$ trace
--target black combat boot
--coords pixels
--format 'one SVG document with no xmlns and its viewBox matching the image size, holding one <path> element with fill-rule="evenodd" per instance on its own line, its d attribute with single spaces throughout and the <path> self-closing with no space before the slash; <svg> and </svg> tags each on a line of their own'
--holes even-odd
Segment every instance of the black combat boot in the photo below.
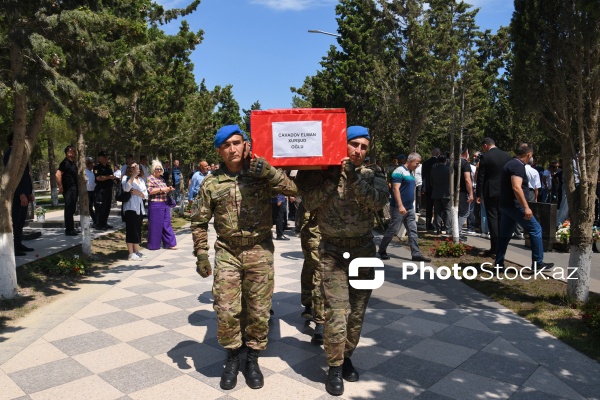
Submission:
<svg viewBox="0 0 600 400">
<path fill-rule="evenodd" d="M 239 369 L 240 361 L 239 354 L 241 349 L 227 349 L 227 361 L 223 372 L 221 378 L 220 383 L 220 387 L 225 390 L 231 390 L 236 386 L 237 382 L 237 377 Z"/>
<path fill-rule="evenodd" d="M 326 391 L 330 394 L 334 396 L 339 396 L 343 394 L 344 390 L 344 385 L 342 377 L 342 366 L 335 367 L 331 366 L 330 365 L 326 385 Z"/>
<path fill-rule="evenodd" d="M 247 353 L 245 371 L 246 378 L 246 382 L 249 387 L 253 389 L 258 389 L 264 387 L 264 378 L 258 364 L 259 350 L 249 348 Z"/>
<path fill-rule="evenodd" d="M 313 342 L 317 344 L 322 344 L 324 340 L 324 324 L 320 323 L 317 323 L 314 330 L 313 338 Z"/>
<path fill-rule="evenodd" d="M 342 375 L 344 379 L 350 382 L 354 382 L 358 381 L 359 377 L 358 371 L 353 367 L 352 363 L 350 358 L 345 358 L 342 367 Z"/>
</svg>

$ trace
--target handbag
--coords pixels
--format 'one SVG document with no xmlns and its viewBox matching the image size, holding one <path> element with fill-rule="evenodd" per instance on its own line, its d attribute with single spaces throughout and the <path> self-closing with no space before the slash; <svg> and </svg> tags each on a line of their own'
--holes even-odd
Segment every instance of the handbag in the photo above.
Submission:
<svg viewBox="0 0 600 400">
<path fill-rule="evenodd" d="M 129 191 L 124 191 L 123 188 L 123 184 L 121 183 L 117 185 L 117 186 L 115 194 L 115 200 L 121 202 L 121 203 L 125 203 L 129 201 L 131 197 L 131 192 Z"/>
</svg>

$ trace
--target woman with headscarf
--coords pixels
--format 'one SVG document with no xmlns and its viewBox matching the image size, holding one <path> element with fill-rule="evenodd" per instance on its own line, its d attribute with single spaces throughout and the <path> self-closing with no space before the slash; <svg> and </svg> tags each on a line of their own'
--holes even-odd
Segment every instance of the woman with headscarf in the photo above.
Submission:
<svg viewBox="0 0 600 400">
<path fill-rule="evenodd" d="M 132 193 L 130 199 L 123 203 L 123 213 L 126 226 L 126 241 L 129 254 L 128 260 L 135 261 L 140 260 L 144 255 L 140 252 L 141 232 L 143 217 L 146 213 L 144 207 L 143 200 L 148 198 L 148 192 L 144 180 L 140 175 L 140 166 L 136 163 L 132 163 L 126 170 L 126 176 L 123 177 L 121 183 L 123 187 L 123 191 Z"/>
<path fill-rule="evenodd" d="M 152 175 L 149 176 L 147 181 L 148 185 L 149 200 L 148 211 L 148 250 L 155 250 L 160 249 L 162 241 L 166 249 L 176 249 L 176 238 L 171 225 L 171 213 L 167 200 L 170 192 L 175 190 L 172 186 L 167 186 L 162 176 L 164 170 L 162 164 L 157 160 L 153 160 L 151 168 Z"/>
</svg>

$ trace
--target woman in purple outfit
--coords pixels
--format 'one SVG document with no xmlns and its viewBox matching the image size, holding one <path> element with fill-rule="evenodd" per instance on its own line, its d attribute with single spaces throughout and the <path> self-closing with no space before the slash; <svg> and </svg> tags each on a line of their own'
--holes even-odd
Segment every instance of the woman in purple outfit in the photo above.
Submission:
<svg viewBox="0 0 600 400">
<path fill-rule="evenodd" d="M 167 202 L 167 197 L 170 192 L 176 190 L 171 186 L 167 186 L 162 176 L 163 172 L 162 164 L 158 160 L 154 160 L 151 167 L 152 175 L 148 176 L 147 186 L 149 195 L 148 212 L 148 250 L 155 250 L 160 249 L 162 241 L 166 249 L 176 249 L 177 241 L 171 225 L 171 217 L 170 208 Z"/>
</svg>

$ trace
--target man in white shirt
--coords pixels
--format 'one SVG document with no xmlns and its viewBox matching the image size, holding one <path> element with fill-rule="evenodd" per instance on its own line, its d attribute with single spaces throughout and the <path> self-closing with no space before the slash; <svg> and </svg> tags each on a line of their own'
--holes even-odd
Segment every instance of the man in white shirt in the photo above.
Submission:
<svg viewBox="0 0 600 400">
<path fill-rule="evenodd" d="M 541 188 L 541 182 L 540 178 L 539 173 L 532 165 L 533 160 L 531 158 L 525 166 L 525 170 L 529 183 L 529 193 L 527 198 L 528 202 L 533 202 L 537 201 L 539 189 Z"/>
<path fill-rule="evenodd" d="M 421 197 L 422 181 L 423 183 L 422 176 L 422 164 L 419 164 L 419 165 L 415 170 L 414 172 L 416 188 L 415 203 L 415 209 L 416 213 L 420 213 L 421 203 Z"/>
<path fill-rule="evenodd" d="M 86 167 L 85 171 L 86 177 L 86 187 L 88 198 L 88 202 L 89 214 L 92 220 L 92 228 L 95 228 L 96 222 L 96 216 L 94 208 L 95 196 L 95 187 L 96 185 L 95 180 L 95 176 L 93 170 L 94 165 L 94 161 L 92 157 L 86 157 Z"/>
</svg>

